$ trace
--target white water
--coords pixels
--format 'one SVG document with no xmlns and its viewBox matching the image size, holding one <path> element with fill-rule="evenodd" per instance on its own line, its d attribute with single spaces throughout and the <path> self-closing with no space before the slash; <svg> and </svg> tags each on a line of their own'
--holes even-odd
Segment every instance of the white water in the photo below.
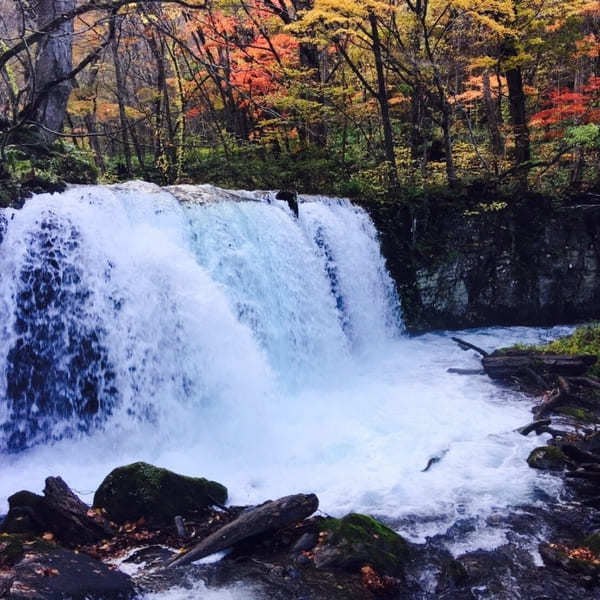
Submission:
<svg viewBox="0 0 600 600">
<path fill-rule="evenodd" d="M 10 494 L 22 488 L 41 490 L 45 476 L 58 473 L 87 499 L 112 467 L 141 459 L 185 473 L 213 478 L 228 486 L 232 504 L 247 504 L 300 491 L 318 493 L 322 510 L 338 516 L 352 510 L 401 519 L 414 515 L 427 519 L 402 530 L 416 539 L 444 529 L 460 518 L 486 516 L 556 489 L 557 481 L 528 468 L 524 460 L 541 439 L 523 437 L 512 430 L 531 421 L 530 403 L 518 395 L 493 386 L 485 376 L 462 377 L 445 373 L 448 367 L 477 367 L 477 357 L 461 351 L 444 332 L 411 339 L 403 335 L 398 302 L 378 247 L 375 229 L 365 212 L 344 201 L 305 197 L 297 220 L 284 202 L 262 200 L 259 194 L 240 194 L 251 201 L 235 202 L 218 190 L 204 186 L 196 192 L 213 203 L 178 202 L 169 192 L 133 184 L 116 188 L 80 187 L 57 196 L 37 195 L 20 211 L 3 211 L 8 223 L 0 251 L 0 396 L 8 398 L 0 407 L 0 438 L 5 446 L 18 430 L 35 446 L 15 454 L 1 453 L 0 512 Z M 464 332 L 472 342 L 487 348 L 554 337 L 562 330 L 498 329 Z M 101 417 L 78 418 L 82 393 L 100 407 Z M 34 348 L 47 354 L 42 365 L 24 351 L 15 358 L 14 347 Z M 35 278 L 45 279 L 56 277 L 46 286 L 34 286 L 33 302 L 21 296 Z M 427 472 L 421 472 L 430 458 L 443 454 L 443 459 Z M 40 228 L 50 223 L 51 236 L 40 245 Z M 53 401 L 64 408 L 47 409 Z"/>
</svg>

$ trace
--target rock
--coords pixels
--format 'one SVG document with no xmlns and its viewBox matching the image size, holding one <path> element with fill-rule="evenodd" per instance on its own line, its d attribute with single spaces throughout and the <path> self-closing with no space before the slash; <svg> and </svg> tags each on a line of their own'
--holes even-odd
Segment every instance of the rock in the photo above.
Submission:
<svg viewBox="0 0 600 600">
<path fill-rule="evenodd" d="M 114 469 L 103 481 L 94 496 L 93 506 L 105 509 L 109 518 L 118 523 L 137 520 L 142 517 L 151 522 L 162 523 L 170 522 L 178 515 L 184 517 L 202 510 L 212 505 L 223 505 L 227 499 L 227 489 L 219 483 L 202 478 L 193 478 L 177 474 L 171 471 L 142 462 L 138 462 Z"/>
<path fill-rule="evenodd" d="M 545 564 L 552 566 L 557 566 L 568 572 L 586 575 L 596 581 L 600 575 L 600 567 L 595 556 L 583 554 L 579 548 L 570 548 L 561 544 L 549 543 L 543 543 L 539 545 L 539 552 Z"/>
<path fill-rule="evenodd" d="M 496 379 L 503 379 L 522 375 L 530 369 L 535 373 L 549 373 L 557 375 L 572 376 L 584 375 L 596 362 L 598 358 L 594 355 L 561 355 L 527 352 L 515 352 L 510 354 L 493 354 L 482 359 L 482 364 L 487 375 Z"/>
<path fill-rule="evenodd" d="M 303 520 L 316 511 L 318 507 L 318 497 L 313 494 L 297 494 L 274 501 L 267 502 L 245 513 L 204 539 L 190 551 L 171 562 L 170 566 L 180 566 L 200 559 L 233 546 L 238 543 L 249 538 L 263 533 L 280 529 Z"/>
<path fill-rule="evenodd" d="M 60 547 L 40 539 L 30 539 L 25 536 L 13 536 L 5 535 L 0 537 L 0 564 L 3 568 L 0 583 L 1 597 L 10 600 L 62 600 L 67 598 L 75 600 L 126 600 L 134 597 L 135 591 L 131 579 L 123 573 L 111 569 L 107 566 L 89 557 Z"/>
<path fill-rule="evenodd" d="M 529 467 L 542 470 L 547 470 L 560 471 L 564 469 L 566 457 L 561 450 L 553 446 L 543 446 L 535 449 L 531 452 L 527 460 Z"/>
<path fill-rule="evenodd" d="M 352 513 L 341 519 L 327 519 L 321 524 L 322 529 L 321 540 L 314 553 L 314 563 L 317 568 L 338 568 L 357 573 L 363 566 L 371 566 L 378 574 L 394 576 L 402 573 L 403 565 L 409 556 L 409 547 L 403 538 L 394 531 L 370 517 L 360 514 Z"/>
<path fill-rule="evenodd" d="M 584 545 L 597 555 L 600 556 L 600 532 L 596 532 L 588 535 L 584 540 Z"/>
<path fill-rule="evenodd" d="M 44 500 L 43 496 L 38 495 L 28 491 L 23 490 L 14 494 L 8 498 L 9 507 L 9 511 L 1 525 L 0 531 L 13 534 L 26 533 L 40 534 L 47 530 L 46 524 L 42 516 L 41 504 Z"/>
<path fill-rule="evenodd" d="M 0 531 L 7 533 L 27 533 L 39 535 L 45 532 L 51 532 L 57 541 L 68 547 L 74 547 L 83 544 L 96 542 L 113 535 L 113 530 L 108 521 L 93 511 L 75 495 L 60 477 L 47 477 L 43 497 L 26 491 L 18 492 L 9 498 L 9 512 L 2 524 Z"/>
<path fill-rule="evenodd" d="M 292 553 L 299 553 L 303 551 L 307 551 L 313 548 L 316 544 L 318 539 L 316 534 L 308 532 L 302 535 L 295 543 L 292 548 Z"/>
<path fill-rule="evenodd" d="M 298 200 L 297 192 L 293 191 L 287 191 L 281 190 L 276 195 L 276 199 L 286 201 L 291 211 L 298 217 L 299 213 Z"/>
</svg>

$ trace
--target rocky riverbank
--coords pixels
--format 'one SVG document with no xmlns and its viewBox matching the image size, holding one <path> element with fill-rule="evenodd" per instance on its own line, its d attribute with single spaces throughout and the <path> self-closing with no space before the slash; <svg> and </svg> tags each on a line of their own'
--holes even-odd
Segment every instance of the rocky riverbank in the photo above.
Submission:
<svg viewBox="0 0 600 600">
<path fill-rule="evenodd" d="M 317 513 L 318 499 L 312 494 L 290 496 L 255 507 L 219 507 L 219 500 L 226 501 L 226 489 L 218 483 L 182 476 L 140 462 L 112 471 L 97 491 L 92 508 L 82 503 L 60 478 L 48 477 L 43 497 L 25 491 L 12 495 L 0 538 L 0 587 L 3 599 L 126 599 L 164 592 L 174 588 L 192 589 L 200 581 L 207 588 L 244 587 L 251 598 L 364 600 L 380 598 L 417 599 L 543 598 L 578 599 L 597 598 L 600 581 L 599 521 L 597 508 L 581 500 L 580 493 L 569 489 L 560 504 L 551 499 L 543 505 L 516 507 L 504 516 L 491 518 L 487 525 L 503 531 L 507 540 L 493 551 L 479 550 L 453 556 L 446 546 L 468 538 L 475 530 L 475 524 L 467 520 L 458 523 L 445 534 L 431 537 L 423 544 L 411 544 L 390 528 L 367 515 L 349 514 L 339 520 Z M 132 520 L 113 519 L 123 508 Z"/>
</svg>

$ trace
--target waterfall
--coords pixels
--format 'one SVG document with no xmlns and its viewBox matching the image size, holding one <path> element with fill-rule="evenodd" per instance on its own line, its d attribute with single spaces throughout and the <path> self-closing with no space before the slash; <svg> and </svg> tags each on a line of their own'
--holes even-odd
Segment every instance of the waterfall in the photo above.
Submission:
<svg viewBox="0 0 600 600">
<path fill-rule="evenodd" d="M 123 419 L 160 420 L 160 403 L 188 404 L 219 403 L 229 394 L 238 394 L 275 377 L 291 385 L 328 371 L 355 350 L 386 336 L 393 337 L 398 329 L 399 303 L 379 252 L 376 231 L 365 212 L 346 201 L 301 197 L 302 211 L 297 219 L 284 202 L 266 196 L 236 195 L 205 186 L 198 189 L 205 201 L 189 200 L 180 203 L 174 195 L 154 187 L 129 185 L 112 189 L 96 187 L 77 187 L 58 197 L 37 196 L 21 211 L 5 211 L 0 265 L 2 310 L 1 355 L 4 394 L 2 443 L 10 451 L 18 451 L 30 445 L 75 436 L 102 427 L 116 413 Z"/>
<path fill-rule="evenodd" d="M 317 491 L 325 509 L 334 513 L 355 510 L 400 517 L 412 514 L 436 515 L 446 526 L 463 515 L 480 515 L 534 497 L 555 483 L 529 470 L 524 460 L 535 442 L 512 431 L 529 420 L 530 403 L 511 391 L 497 389 L 485 378 L 461 379 L 446 373 L 447 366 L 472 366 L 476 358 L 460 351 L 443 332 L 414 339 L 403 336 L 400 304 L 380 251 L 376 229 L 365 211 L 345 200 L 300 196 L 298 215 L 268 192 L 228 192 L 207 185 L 164 188 L 138 182 L 116 186 L 78 186 L 58 195 L 35 195 L 22 210 L 0 210 L 0 465 L 3 470 L 2 498 L 24 486 L 39 490 L 47 474 L 61 474 L 79 490 L 90 491 L 113 466 L 141 459 L 228 484 L 234 502 L 247 503 L 298 491 Z M 512 328 L 468 333 L 475 343 L 491 348 L 514 341 L 537 340 L 550 332 Z M 445 456 L 430 472 L 421 473 L 430 458 Z"/>
</svg>

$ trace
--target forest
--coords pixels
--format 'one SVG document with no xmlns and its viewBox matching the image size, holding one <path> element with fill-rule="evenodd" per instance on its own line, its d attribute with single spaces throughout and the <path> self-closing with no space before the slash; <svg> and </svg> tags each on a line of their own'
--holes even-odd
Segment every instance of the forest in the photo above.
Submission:
<svg viewBox="0 0 600 600">
<path fill-rule="evenodd" d="M 0 178 L 23 183 L 29 178 L 115 181 L 138 178 L 162 184 L 205 182 L 248 189 L 281 188 L 382 200 L 433 188 L 456 188 L 481 183 L 511 191 L 531 191 L 558 197 L 597 191 L 600 153 L 600 2 L 587 0 L 203 0 L 140 1 L 114 0 L 0 0 Z"/>
</svg>

